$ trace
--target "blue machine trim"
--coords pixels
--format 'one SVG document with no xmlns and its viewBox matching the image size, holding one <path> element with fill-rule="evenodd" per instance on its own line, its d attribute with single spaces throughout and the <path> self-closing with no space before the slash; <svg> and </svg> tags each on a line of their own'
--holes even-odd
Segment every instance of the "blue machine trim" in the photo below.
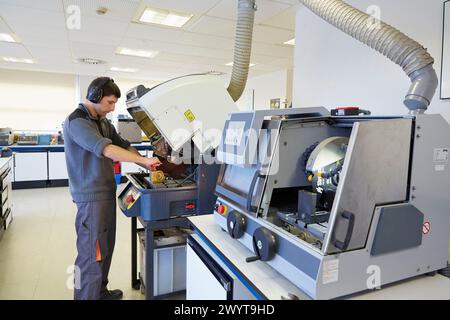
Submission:
<svg viewBox="0 0 450 320">
<path fill-rule="evenodd" d="M 221 260 L 233 273 L 244 285 L 255 297 L 258 300 L 266 300 L 266 297 L 262 294 L 258 292 L 255 288 L 251 286 L 248 282 L 226 259 L 200 232 L 196 229 L 194 231 L 206 244 Z"/>
</svg>

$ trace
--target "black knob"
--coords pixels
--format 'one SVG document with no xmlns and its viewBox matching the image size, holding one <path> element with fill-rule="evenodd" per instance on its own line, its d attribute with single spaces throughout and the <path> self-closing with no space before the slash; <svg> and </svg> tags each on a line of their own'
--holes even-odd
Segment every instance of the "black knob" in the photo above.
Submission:
<svg viewBox="0 0 450 320">
<path fill-rule="evenodd" d="M 235 239 L 239 239 L 240 238 L 244 235 L 246 226 L 246 221 L 245 216 L 235 211 L 232 211 L 228 213 L 227 218 L 227 229 L 230 236 Z"/>
<path fill-rule="evenodd" d="M 276 250 L 276 238 L 274 234 L 267 229 L 263 227 L 256 229 L 253 235 L 253 245 L 254 253 L 263 261 L 267 261 L 271 260 L 275 256 Z"/>
</svg>

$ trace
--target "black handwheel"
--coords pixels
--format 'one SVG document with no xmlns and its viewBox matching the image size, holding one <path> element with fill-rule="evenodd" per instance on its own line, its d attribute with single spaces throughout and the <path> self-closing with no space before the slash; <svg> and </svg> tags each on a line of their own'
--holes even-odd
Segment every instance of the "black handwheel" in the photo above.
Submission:
<svg viewBox="0 0 450 320">
<path fill-rule="evenodd" d="M 274 234 L 267 229 L 263 227 L 256 229 L 253 235 L 253 248 L 256 255 L 263 261 L 267 261 L 271 260 L 275 256 L 276 250 L 276 239 Z"/>
<path fill-rule="evenodd" d="M 232 238 L 237 239 L 241 238 L 244 234 L 245 233 L 246 221 L 245 216 L 235 211 L 232 211 L 227 214 L 227 229 L 229 234 Z"/>
</svg>

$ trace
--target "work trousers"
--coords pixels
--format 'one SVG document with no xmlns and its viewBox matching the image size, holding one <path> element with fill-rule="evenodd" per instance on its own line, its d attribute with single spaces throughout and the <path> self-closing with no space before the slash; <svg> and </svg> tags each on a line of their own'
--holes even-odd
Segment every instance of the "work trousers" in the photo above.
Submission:
<svg viewBox="0 0 450 320">
<path fill-rule="evenodd" d="M 116 199 L 105 200 L 90 202 L 76 203 L 78 211 L 75 224 L 77 236 L 77 248 L 78 254 L 75 263 L 75 281 L 74 300 L 98 300 L 103 293 L 107 290 L 108 276 L 115 244 L 116 230 Z"/>
</svg>

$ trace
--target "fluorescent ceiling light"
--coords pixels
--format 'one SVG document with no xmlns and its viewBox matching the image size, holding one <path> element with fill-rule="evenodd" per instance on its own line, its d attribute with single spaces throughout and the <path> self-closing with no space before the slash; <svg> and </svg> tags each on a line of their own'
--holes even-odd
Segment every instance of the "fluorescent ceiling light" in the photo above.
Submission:
<svg viewBox="0 0 450 320">
<path fill-rule="evenodd" d="M 234 62 L 230 62 L 225 65 L 227 66 L 233 66 L 234 64 Z M 256 65 L 257 64 L 251 63 L 250 62 L 249 67 L 252 67 Z"/>
<path fill-rule="evenodd" d="M 127 55 L 141 57 L 148 58 L 152 58 L 159 54 L 159 52 L 157 51 L 152 51 L 138 50 L 126 48 L 119 48 L 117 51 L 117 53 L 123 55 Z"/>
<path fill-rule="evenodd" d="M 295 46 L 295 39 L 296 38 L 292 39 L 283 43 L 286 45 L 290 45 Z"/>
<path fill-rule="evenodd" d="M 172 11 L 147 7 L 139 18 L 139 22 L 157 24 L 161 25 L 181 28 L 194 16 L 193 14 L 179 13 Z"/>
<path fill-rule="evenodd" d="M 3 57 L 2 60 L 6 62 L 21 63 L 33 64 L 35 62 L 31 59 L 23 59 L 12 57 Z"/>
<path fill-rule="evenodd" d="M 123 68 L 115 67 L 111 67 L 110 69 L 111 71 L 124 72 L 128 72 L 133 73 L 131 72 L 135 72 L 139 71 L 137 69 L 129 68 Z"/>
<path fill-rule="evenodd" d="M 7 42 L 17 42 L 15 38 L 14 39 L 13 35 L 6 33 L 0 33 L 0 41 Z"/>
</svg>

